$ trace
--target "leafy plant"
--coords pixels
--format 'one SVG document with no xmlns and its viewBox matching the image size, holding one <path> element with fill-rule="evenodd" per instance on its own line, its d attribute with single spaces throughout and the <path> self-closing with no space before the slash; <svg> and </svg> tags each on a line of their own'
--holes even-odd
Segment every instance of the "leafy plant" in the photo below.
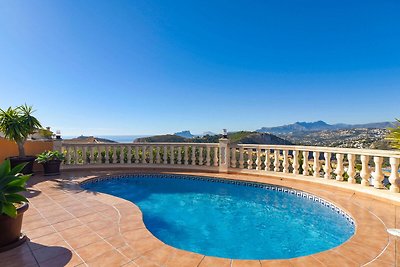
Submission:
<svg viewBox="0 0 400 267">
<path fill-rule="evenodd" d="M 392 147 L 396 149 L 400 149 L 400 121 L 399 119 L 396 119 L 396 120 L 399 124 L 398 126 L 394 128 L 390 128 L 390 133 L 386 138 L 391 144 Z"/>
<path fill-rule="evenodd" d="M 11 169 L 11 165 L 9 160 L 5 160 L 0 166 L 0 214 L 4 214 L 13 218 L 17 216 L 17 209 L 15 204 L 20 204 L 24 202 L 28 202 L 27 198 L 17 193 L 19 192 L 26 191 L 26 183 L 30 176 L 31 175 L 24 175 L 19 172 L 25 167 L 26 163 L 22 163 Z"/>
<path fill-rule="evenodd" d="M 61 161 L 65 159 L 65 155 L 62 153 L 58 151 L 46 151 L 37 155 L 35 161 L 39 163 L 44 163 L 53 160 L 61 160 Z"/>
<path fill-rule="evenodd" d="M 18 146 L 19 156 L 24 157 L 25 155 L 24 144 L 29 135 L 34 133 L 34 131 L 42 127 L 37 118 L 31 115 L 34 111 L 33 112 L 32 106 L 27 106 L 26 104 L 14 108 L 10 107 L 6 110 L 0 109 L 0 130 L 4 135 L 6 139 L 12 140 L 16 142 Z"/>
</svg>

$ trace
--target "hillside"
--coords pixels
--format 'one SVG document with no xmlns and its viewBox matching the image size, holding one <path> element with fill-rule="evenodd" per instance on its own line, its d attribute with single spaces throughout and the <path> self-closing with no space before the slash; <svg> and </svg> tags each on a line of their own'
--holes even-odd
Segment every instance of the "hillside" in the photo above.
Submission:
<svg viewBox="0 0 400 267">
<path fill-rule="evenodd" d="M 183 137 L 176 135 L 166 134 L 168 135 L 159 135 L 141 138 L 136 138 L 138 139 L 134 140 L 134 143 L 143 142 L 188 142 L 188 140 L 192 140 L 191 139 Z"/>
<path fill-rule="evenodd" d="M 228 137 L 231 143 L 238 144 L 275 144 L 288 145 L 293 144 L 286 140 L 271 134 L 267 133 L 261 133 L 246 131 L 239 131 L 241 132 L 228 133 Z M 139 138 L 134 141 L 137 142 L 177 142 L 200 143 L 218 143 L 220 138 L 223 136 L 219 135 L 211 135 L 199 136 L 191 138 L 185 138 L 180 136 L 174 135 L 161 135 L 143 138 Z"/>
<path fill-rule="evenodd" d="M 75 138 L 69 139 L 64 139 L 64 142 L 67 143 L 81 143 L 85 144 L 96 143 L 116 143 L 115 141 L 103 138 L 96 137 L 92 136 L 84 136 L 82 135 Z"/>
<path fill-rule="evenodd" d="M 266 132 L 276 134 L 284 134 L 302 132 L 309 132 L 330 130 L 353 129 L 359 128 L 372 129 L 384 129 L 395 126 L 395 122 L 384 122 L 361 124 L 345 124 L 341 123 L 337 124 L 329 124 L 325 122 L 320 120 L 315 122 L 296 122 L 292 124 L 274 127 L 263 127 L 255 131 L 258 132 Z"/>
<path fill-rule="evenodd" d="M 357 129 L 340 129 L 336 130 L 310 131 L 303 131 L 277 134 L 278 136 L 290 141 L 299 145 L 324 146 L 331 147 L 358 148 L 390 149 L 389 143 L 384 138 L 390 132 L 385 129 L 356 128 Z"/>
</svg>

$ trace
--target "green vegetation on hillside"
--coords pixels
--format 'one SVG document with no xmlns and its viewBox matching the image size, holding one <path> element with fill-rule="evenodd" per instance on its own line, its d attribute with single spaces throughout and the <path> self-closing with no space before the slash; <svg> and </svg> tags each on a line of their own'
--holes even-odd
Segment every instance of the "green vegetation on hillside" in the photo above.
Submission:
<svg viewBox="0 0 400 267">
<path fill-rule="evenodd" d="M 240 131 L 238 132 L 228 133 L 228 137 L 231 143 L 238 144 L 236 143 L 249 144 L 273 144 L 288 145 L 293 144 L 286 140 L 271 134 L 267 133 L 262 133 L 246 131 Z M 185 138 L 180 136 L 174 135 L 161 135 L 149 137 L 142 138 L 138 138 L 135 142 L 174 142 L 197 143 L 218 143 L 220 138 L 222 138 L 222 135 L 211 135 L 199 136 L 192 138 Z"/>
<path fill-rule="evenodd" d="M 391 147 L 392 147 L 396 149 L 400 149 L 400 123 L 398 126 L 394 128 L 390 128 L 390 132 L 386 139 L 390 142 Z M 398 119 L 396 119 L 399 124 L 400 122 L 400 120 Z"/>
<path fill-rule="evenodd" d="M 139 138 L 134 141 L 136 142 L 189 142 L 186 140 L 190 140 L 190 139 L 175 135 L 168 134 L 166 135 L 158 135 L 149 137 Z"/>
</svg>

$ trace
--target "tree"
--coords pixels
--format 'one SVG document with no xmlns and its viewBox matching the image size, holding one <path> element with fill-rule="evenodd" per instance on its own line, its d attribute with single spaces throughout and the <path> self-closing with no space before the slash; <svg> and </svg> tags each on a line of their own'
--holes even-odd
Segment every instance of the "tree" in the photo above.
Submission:
<svg viewBox="0 0 400 267">
<path fill-rule="evenodd" d="M 14 108 L 10 107 L 6 110 L 0 109 L 0 131 L 4 134 L 5 138 L 16 142 L 18 146 L 19 156 L 21 157 L 25 157 L 24 145 L 29 135 L 34 133 L 34 131 L 42 127 L 37 118 L 31 115 L 34 111 L 31 106 L 25 104 Z"/>
<path fill-rule="evenodd" d="M 399 124 L 394 128 L 390 128 L 390 132 L 388 136 L 386 138 L 390 143 L 392 147 L 396 149 L 400 149 L 400 120 L 398 119 L 396 119 Z"/>
</svg>

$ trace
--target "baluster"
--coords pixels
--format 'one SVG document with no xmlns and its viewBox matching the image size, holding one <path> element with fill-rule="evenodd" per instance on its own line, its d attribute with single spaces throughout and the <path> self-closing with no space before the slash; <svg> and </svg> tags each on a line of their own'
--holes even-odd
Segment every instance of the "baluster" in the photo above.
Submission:
<svg viewBox="0 0 400 267">
<path fill-rule="evenodd" d="M 168 164 L 168 152 L 167 147 L 165 144 L 163 147 L 163 164 Z"/>
<path fill-rule="evenodd" d="M 288 156 L 288 150 L 283 150 L 283 172 L 285 173 L 289 173 L 289 169 Z"/>
<path fill-rule="evenodd" d="M 265 167 L 265 171 L 270 171 L 270 151 L 269 149 L 265 149 L 265 162 L 264 160 Z"/>
<path fill-rule="evenodd" d="M 338 153 L 336 154 L 337 164 L 335 172 L 336 176 L 336 180 L 341 181 L 343 181 L 344 178 L 343 177 L 344 172 L 343 159 L 344 158 L 343 154 L 338 154 Z"/>
<path fill-rule="evenodd" d="M 124 145 L 120 145 L 120 153 L 119 158 L 120 156 L 120 162 L 118 163 L 123 164 L 125 164 L 125 159 L 124 161 L 125 155 L 124 151 L 125 147 Z"/>
<path fill-rule="evenodd" d="M 191 163 L 191 165 L 196 165 L 196 146 L 192 146 L 191 149 L 192 147 Z M 199 164 L 200 166 L 200 163 Z"/>
<path fill-rule="evenodd" d="M 389 182 L 391 183 L 390 187 L 390 191 L 392 192 L 399 193 L 399 182 L 400 184 L 399 177 L 398 169 L 399 167 L 399 159 L 397 158 L 391 157 L 390 160 L 391 169 L 391 173 L 389 177 Z"/>
<path fill-rule="evenodd" d="M 71 147 L 71 164 L 76 164 L 76 146 L 74 145 L 72 146 Z"/>
<path fill-rule="evenodd" d="M 97 164 L 102 164 L 102 153 L 101 155 L 102 151 L 102 146 L 98 146 L 97 149 L 98 155 L 96 161 Z"/>
<path fill-rule="evenodd" d="M 184 165 L 188 165 L 189 161 L 188 149 L 188 145 L 185 145 L 184 148 Z"/>
<path fill-rule="evenodd" d="M 274 152 L 274 170 L 275 172 L 279 172 L 280 170 L 280 161 L 279 159 L 280 153 L 279 149 L 275 149 Z"/>
<path fill-rule="evenodd" d="M 356 183 L 355 174 L 356 176 L 355 165 L 355 155 L 351 154 L 348 154 L 348 161 L 349 163 L 347 173 L 349 177 L 348 179 L 348 183 L 356 184 L 354 183 Z"/>
<path fill-rule="evenodd" d="M 94 150 L 94 146 L 91 146 L 90 149 L 90 164 L 94 164 L 94 160 L 95 156 L 94 158 L 95 151 Z"/>
<path fill-rule="evenodd" d="M 382 169 L 383 158 L 381 157 L 375 156 L 374 159 L 375 169 L 372 175 L 374 179 L 374 187 L 378 189 L 380 189 L 384 188 L 384 186 L 382 182 L 384 178 L 384 175 Z"/>
<path fill-rule="evenodd" d="M 362 177 L 361 185 L 365 186 L 369 186 L 370 185 L 370 181 L 371 172 L 369 168 L 369 156 L 367 155 L 361 155 L 360 160 L 361 158 L 362 168 L 360 173 L 361 179 Z"/>
<path fill-rule="evenodd" d="M 135 162 L 134 160 L 135 164 L 139 164 L 139 146 L 136 145 L 135 148 Z"/>
<path fill-rule="evenodd" d="M 157 146 L 156 149 L 156 164 L 160 164 L 161 163 L 160 150 L 160 146 Z"/>
<path fill-rule="evenodd" d="M 206 148 L 206 166 L 210 166 L 211 155 L 210 154 L 210 148 L 208 145 Z"/>
<path fill-rule="evenodd" d="M 182 164 L 182 157 L 181 152 L 182 154 L 182 147 L 180 146 L 178 146 L 178 151 L 177 160 L 177 164 L 180 164 L 178 165 Z"/>
<path fill-rule="evenodd" d="M 252 148 L 248 148 L 247 151 L 248 158 L 247 162 L 248 166 L 247 164 L 247 169 L 253 169 L 253 150 Z"/>
<path fill-rule="evenodd" d="M 218 165 L 218 157 L 219 159 L 218 154 L 218 147 L 214 147 L 214 157 L 213 164 L 216 168 Z"/>
<path fill-rule="evenodd" d="M 105 164 L 109 164 L 110 162 L 109 157 L 109 153 L 110 147 L 106 145 L 105 148 Z"/>
<path fill-rule="evenodd" d="M 293 155 L 293 165 L 292 163 L 293 170 L 293 174 L 297 175 L 298 173 L 299 175 L 299 160 L 298 158 L 299 152 L 295 150 L 292 151 Z"/>
<path fill-rule="evenodd" d="M 236 168 L 237 163 L 236 156 L 236 147 L 232 147 L 231 150 L 231 166 L 232 168 Z"/>
<path fill-rule="evenodd" d="M 82 163 L 83 165 L 87 164 L 87 146 L 82 146 Z"/>
<path fill-rule="evenodd" d="M 329 152 L 325 152 L 324 155 L 325 160 L 324 171 L 324 177 L 325 179 L 329 179 L 333 178 L 331 176 L 332 167 L 331 166 L 331 153 Z"/>
<path fill-rule="evenodd" d="M 127 164 L 131 164 L 132 162 L 132 149 L 131 145 L 128 145 L 127 148 Z"/>
<path fill-rule="evenodd" d="M 65 146 L 67 147 L 65 148 L 67 153 L 66 158 L 66 164 L 69 165 L 71 164 L 71 150 L 69 146 Z"/>
<path fill-rule="evenodd" d="M 175 164 L 175 159 L 174 146 L 171 146 L 170 149 L 171 156 L 170 157 L 170 164 L 173 164 L 171 165 Z"/>
<path fill-rule="evenodd" d="M 319 158 L 320 153 L 318 151 L 314 151 L 313 154 L 314 161 L 313 164 L 313 176 L 317 178 L 320 177 L 320 171 L 321 167 L 320 163 Z"/>
<path fill-rule="evenodd" d="M 244 149 L 243 147 L 239 147 L 239 168 L 243 169 L 244 167 Z"/>
<path fill-rule="evenodd" d="M 150 145 L 149 148 L 149 164 L 153 164 L 154 162 L 154 153 L 153 155 L 154 150 L 153 152 L 154 148 L 153 145 Z"/>
<path fill-rule="evenodd" d="M 261 149 L 259 148 L 257 148 L 256 153 L 256 170 L 261 170 L 261 165 L 262 161 L 261 160 Z"/>
<path fill-rule="evenodd" d="M 113 156 L 112 155 L 112 160 L 113 162 L 111 163 L 117 163 L 117 147 L 116 146 L 112 146 Z"/>
<path fill-rule="evenodd" d="M 309 166 L 308 162 L 309 152 L 307 151 L 303 151 L 303 166 L 302 164 L 303 171 L 302 175 L 304 176 L 308 176 L 309 174 Z"/>
<path fill-rule="evenodd" d="M 147 154 L 146 156 L 147 151 L 146 153 L 147 146 L 143 145 L 142 148 L 142 164 L 147 164 Z"/>
<path fill-rule="evenodd" d="M 76 146 L 74 146 L 74 156 L 73 154 L 74 158 L 74 163 L 76 166 L 79 162 L 79 152 L 78 154 L 79 148 Z"/>
<path fill-rule="evenodd" d="M 203 149 L 203 147 L 199 147 L 199 164 L 200 166 L 204 165 Z"/>
</svg>

